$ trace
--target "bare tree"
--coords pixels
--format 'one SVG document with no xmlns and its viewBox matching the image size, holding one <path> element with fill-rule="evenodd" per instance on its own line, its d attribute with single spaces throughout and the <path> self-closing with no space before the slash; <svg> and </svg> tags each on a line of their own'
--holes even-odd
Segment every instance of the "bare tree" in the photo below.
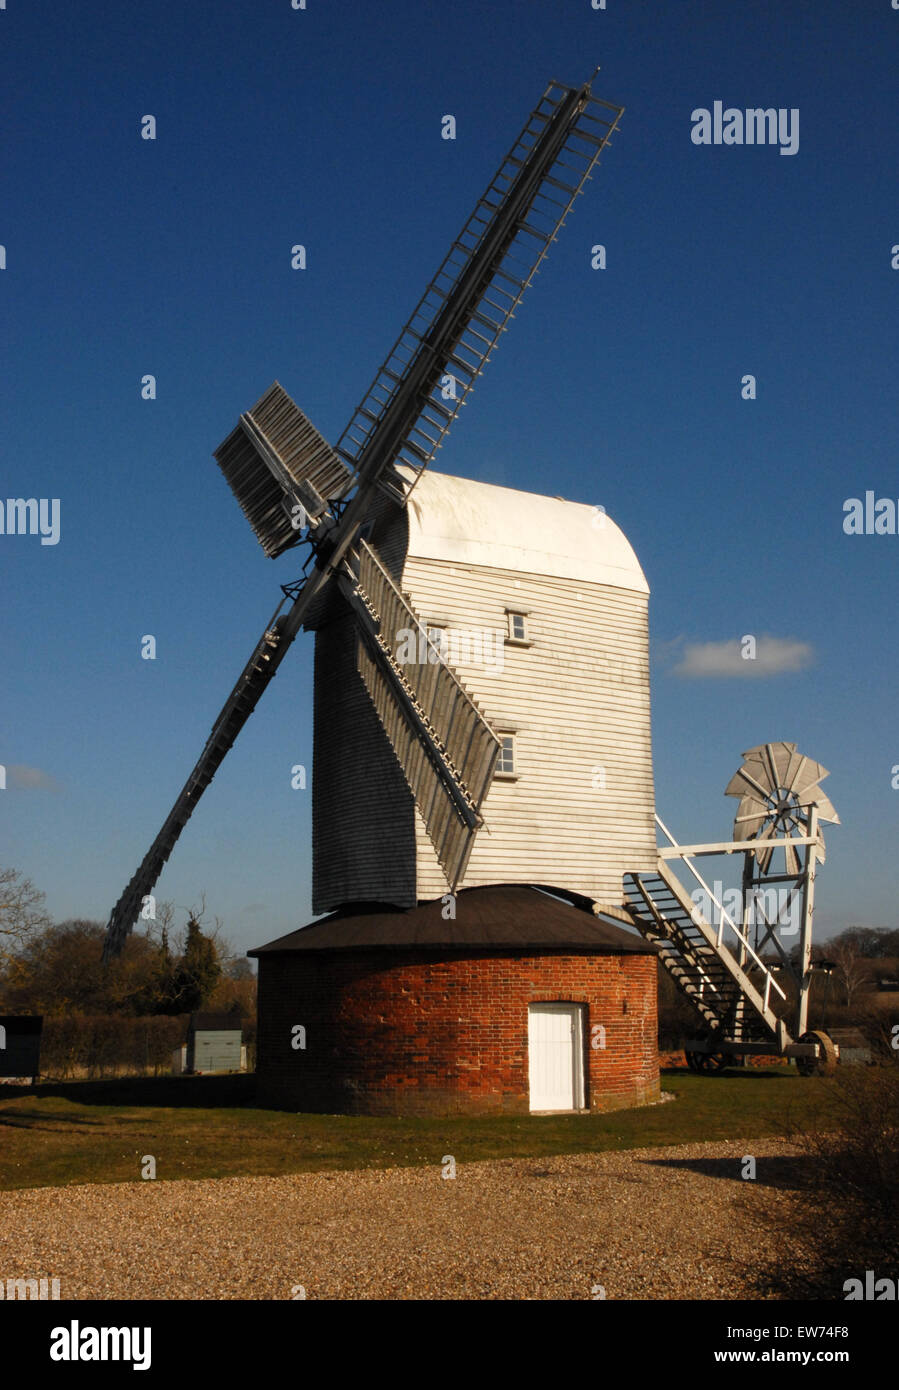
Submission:
<svg viewBox="0 0 899 1390">
<path fill-rule="evenodd" d="M 869 983 L 870 968 L 865 957 L 861 955 L 852 940 L 838 940 L 827 944 L 828 955 L 837 966 L 837 975 L 845 992 L 847 1006 L 851 1008 L 855 996 Z"/>
<path fill-rule="evenodd" d="M 193 921 L 201 928 L 203 935 L 215 945 L 217 956 L 223 972 L 227 973 L 233 962 L 242 958 L 224 934 L 224 922 L 217 914 L 209 925 L 205 920 L 207 914 L 206 895 L 204 891 L 200 896 L 199 907 L 191 907 L 188 911 L 188 924 Z M 186 944 L 186 927 L 179 943 L 183 949 Z"/>
<path fill-rule="evenodd" d="M 45 895 L 17 870 L 12 868 L 0 868 L 0 963 L 8 959 L 32 940 L 36 934 L 45 929 L 52 923 L 44 908 Z"/>
<path fill-rule="evenodd" d="M 156 903 L 155 920 L 147 923 L 146 935 L 155 945 L 164 946 L 175 957 L 184 957 L 191 922 L 200 928 L 204 937 L 213 943 L 223 974 L 229 975 L 233 967 L 244 959 L 225 935 L 223 919 L 217 915 L 207 922 L 208 910 L 205 891 L 200 894 L 198 903 L 187 907 L 176 908 L 170 900 Z M 176 926 L 175 911 L 184 913 L 186 921 L 182 927 Z"/>
<path fill-rule="evenodd" d="M 174 934 L 175 918 L 175 906 L 170 900 L 156 902 L 154 909 L 154 917 L 146 919 L 139 919 L 139 923 L 144 922 L 143 936 L 155 946 L 160 947 L 165 939 L 167 943 Z"/>
</svg>

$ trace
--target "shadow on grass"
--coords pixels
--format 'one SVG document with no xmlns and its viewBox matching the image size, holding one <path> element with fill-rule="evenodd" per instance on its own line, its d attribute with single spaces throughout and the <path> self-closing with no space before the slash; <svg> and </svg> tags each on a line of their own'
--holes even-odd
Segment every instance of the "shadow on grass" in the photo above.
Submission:
<svg viewBox="0 0 899 1390">
<path fill-rule="evenodd" d="M 83 1116 L 69 1116 L 64 1120 L 55 1120 L 42 1111 L 19 1110 L 0 1112 L 0 1127 L 15 1129 L 58 1131 L 61 1125 L 81 1125 L 89 1128 L 102 1123 L 102 1119 Z"/>
<path fill-rule="evenodd" d="M 649 1166 L 682 1169 L 723 1180 L 747 1184 L 751 1182 L 758 1186 L 799 1191 L 808 1188 L 810 1184 L 809 1162 L 807 1158 L 800 1156 L 756 1157 L 756 1179 L 744 1179 L 742 1175 L 743 1163 L 740 1157 L 665 1159 L 638 1159 L 640 1163 Z"/>
<path fill-rule="evenodd" d="M 76 1104 L 110 1106 L 219 1108 L 233 1108 L 254 1105 L 257 1080 L 254 1073 L 213 1076 L 125 1077 L 94 1080 L 71 1080 L 41 1083 L 34 1087 L 4 1087 L 0 1097 L 0 1101 L 25 1096 L 40 1100 L 49 1097 L 60 1097 Z"/>
</svg>

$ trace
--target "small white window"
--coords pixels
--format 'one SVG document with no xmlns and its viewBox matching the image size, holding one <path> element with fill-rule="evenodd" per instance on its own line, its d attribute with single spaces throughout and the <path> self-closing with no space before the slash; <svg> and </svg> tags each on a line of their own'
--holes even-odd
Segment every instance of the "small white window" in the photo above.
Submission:
<svg viewBox="0 0 899 1390">
<path fill-rule="evenodd" d="M 506 622 L 509 627 L 505 641 L 522 646 L 531 646 L 531 635 L 528 630 L 528 609 L 506 609 Z"/>
<path fill-rule="evenodd" d="M 496 773 L 515 774 L 514 736 L 510 734 L 500 735 L 501 751 L 496 767 Z"/>
</svg>

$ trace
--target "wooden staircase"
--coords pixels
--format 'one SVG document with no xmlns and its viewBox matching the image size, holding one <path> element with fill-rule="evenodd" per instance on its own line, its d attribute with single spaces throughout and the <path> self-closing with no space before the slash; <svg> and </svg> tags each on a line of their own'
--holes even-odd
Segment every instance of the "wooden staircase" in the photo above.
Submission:
<svg viewBox="0 0 899 1390">
<path fill-rule="evenodd" d="M 725 915 L 717 927 L 706 921 L 665 859 L 660 859 L 656 873 L 625 875 L 626 910 L 643 937 L 658 946 L 661 963 L 698 1011 L 712 1035 L 721 1040 L 764 1043 L 774 1041 L 780 1050 L 792 1041 L 785 1024 L 771 1006 L 772 993 L 783 998 L 784 993 L 769 968 L 758 958 L 739 926 L 728 921 L 728 928 L 736 935 L 735 952 L 724 940 Z"/>
</svg>

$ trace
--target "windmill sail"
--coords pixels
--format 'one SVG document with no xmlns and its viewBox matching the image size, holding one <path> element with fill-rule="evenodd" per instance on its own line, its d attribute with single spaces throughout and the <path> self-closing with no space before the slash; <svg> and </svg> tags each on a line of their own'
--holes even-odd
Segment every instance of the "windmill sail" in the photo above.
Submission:
<svg viewBox="0 0 899 1390">
<path fill-rule="evenodd" d="M 114 908 L 109 920 L 104 948 L 104 960 L 120 952 L 126 938 L 140 914 L 145 896 L 150 893 L 196 805 L 279 666 L 298 629 L 289 624 L 290 613 L 281 613 L 282 603 L 271 619 L 214 724 L 204 749 L 154 842 Z"/>
<path fill-rule="evenodd" d="M 307 519 L 315 519 L 324 508 L 327 499 L 342 496 L 350 481 L 350 472 L 279 383 L 274 382 L 213 454 L 268 557 L 274 557 L 298 541 Z"/>
<path fill-rule="evenodd" d="M 432 459 L 558 233 L 574 201 L 584 187 L 623 114 L 623 108 L 592 97 L 589 84 L 574 89 L 552 81 L 454 243 L 335 447 L 355 474 L 366 475 L 372 465 L 382 477 L 382 487 L 403 501 L 412 488 L 390 466 L 407 465 L 417 476 Z"/>
<path fill-rule="evenodd" d="M 397 651 L 399 633 L 423 634 L 422 622 L 403 596 L 371 547 L 360 543 L 359 579 L 352 596 L 359 621 L 357 666 L 424 821 L 429 836 L 451 888 L 461 880 L 481 818 L 480 811 L 500 753 L 500 743 L 473 699 L 435 648 L 427 650 L 425 662 L 401 663 Z"/>
<path fill-rule="evenodd" d="M 793 743 L 780 742 L 759 745 L 743 753 L 744 762 L 728 784 L 724 794 L 741 798 L 734 823 L 734 839 L 766 841 L 775 836 L 804 835 L 807 829 L 809 805 L 816 805 L 818 822 L 839 823 L 839 815 L 818 784 L 830 774 L 821 764 L 802 755 Z M 798 873 L 800 862 L 797 850 L 788 843 L 781 843 L 788 874 Z M 756 852 L 756 859 L 763 873 L 768 872 L 775 849 L 760 847 Z M 823 835 L 819 835 L 818 862 L 824 862 L 825 854 Z"/>
</svg>

